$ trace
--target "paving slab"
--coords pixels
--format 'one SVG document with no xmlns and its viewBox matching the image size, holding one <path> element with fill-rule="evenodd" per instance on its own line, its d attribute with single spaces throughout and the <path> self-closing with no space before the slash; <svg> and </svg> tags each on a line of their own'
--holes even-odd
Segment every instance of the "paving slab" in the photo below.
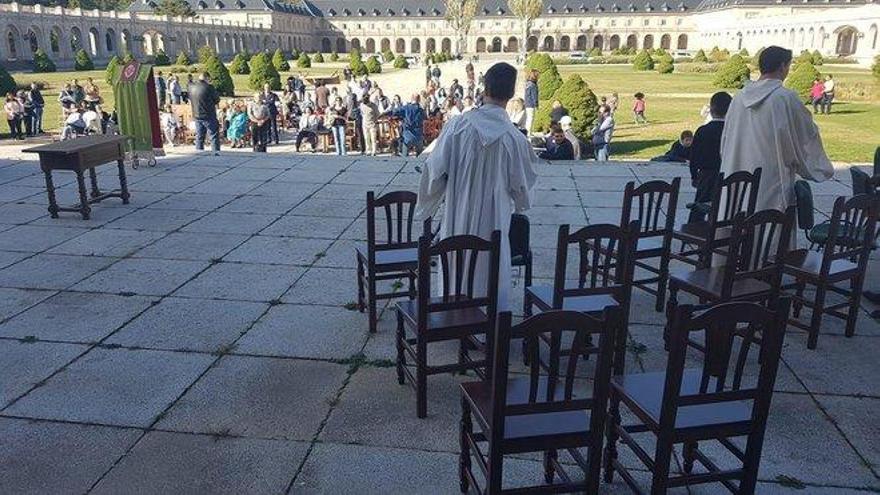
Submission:
<svg viewBox="0 0 880 495">
<path fill-rule="evenodd" d="M 62 228 L 50 226 L 20 225 L 6 231 L 0 238 L 0 249 L 10 251 L 38 253 L 55 246 L 85 233 L 88 229 L 78 228 Z"/>
<path fill-rule="evenodd" d="M 142 434 L 140 430 L 0 418 L 0 476 L 0 492 L 10 494 L 81 494 L 86 492 Z"/>
<path fill-rule="evenodd" d="M 4 414 L 26 417 L 122 426 L 146 427 L 202 373 L 215 358 L 209 355 L 158 351 L 95 348 L 51 378 L 43 385 L 4 410 Z"/>
<path fill-rule="evenodd" d="M 23 311 L 56 293 L 55 291 L 49 291 L 29 289 L 4 288 L 0 287 L 0 321 L 3 321 Z M 1 277 L 3 272 L 0 272 Z"/>
<path fill-rule="evenodd" d="M 225 356 L 184 395 L 158 424 L 156 428 L 178 431 L 296 440 L 311 440 L 318 431 L 347 373 L 347 366 L 324 362 L 240 356 Z"/>
<path fill-rule="evenodd" d="M 44 254 L 40 254 L 23 260 L 0 271 L 0 286 L 43 289 L 65 289 L 88 277 L 118 261 L 118 258 L 91 256 L 93 257 Z"/>
<path fill-rule="evenodd" d="M 229 202 L 236 198 L 236 195 L 211 193 L 207 194 L 200 194 L 189 192 L 183 192 L 169 196 L 146 207 L 150 209 L 179 210 L 212 211 Z"/>
<path fill-rule="evenodd" d="M 783 360 L 812 393 L 862 395 L 880 397 L 880 383 L 876 378 L 877 374 L 866 370 L 875 370 L 877 365 L 877 348 L 880 343 L 876 337 L 867 337 L 857 336 L 850 338 L 832 335 L 824 335 L 820 337 L 817 349 L 813 350 L 806 349 L 806 336 L 791 333 L 786 336 L 786 344 L 783 350 Z"/>
<path fill-rule="evenodd" d="M 0 376 L 3 376 L 3 385 L 0 389 L 0 411 L 12 401 L 29 390 L 35 385 L 88 349 L 86 345 L 65 344 L 41 342 L 22 342 L 14 340 L 0 340 Z"/>
<path fill-rule="evenodd" d="M 189 282 L 173 294 L 177 296 L 205 298 L 235 299 L 253 301 L 270 301 L 281 297 L 303 273 L 304 269 L 300 267 L 277 265 L 266 265 L 223 262 L 215 264 L 195 279 Z"/>
<path fill-rule="evenodd" d="M 365 202 L 348 200 L 340 200 L 317 198 L 312 198 L 305 201 L 291 212 L 294 215 L 307 216 L 347 218 L 354 219 L 365 209 Z"/>
<path fill-rule="evenodd" d="M 156 493 L 175 494 L 210 494 L 283 493 L 286 489 L 307 451 L 308 444 L 285 441 L 220 437 L 162 432 L 150 432 L 101 480 L 92 493 L 99 494 L 152 494 Z"/>
<path fill-rule="evenodd" d="M 96 229 L 87 232 L 75 238 L 65 242 L 49 250 L 48 253 L 90 256 L 100 256 L 123 257 L 129 256 L 144 246 L 153 242 L 164 236 L 164 232 L 153 232 L 144 230 Z"/>
<path fill-rule="evenodd" d="M 285 215 L 261 231 L 260 235 L 294 237 L 324 239 L 334 239 L 339 238 L 343 231 L 348 228 L 353 220 L 346 218 L 314 217 L 305 216 Z"/>
<path fill-rule="evenodd" d="M 270 214 L 220 213 L 215 211 L 184 227 L 182 231 L 186 232 L 209 233 L 242 234 L 255 234 L 277 219 L 278 215 Z"/>
<path fill-rule="evenodd" d="M 356 270 L 345 269 L 312 267 L 305 274 L 282 299 L 284 302 L 300 304 L 314 304 L 338 306 L 342 306 L 357 301 Z"/>
<path fill-rule="evenodd" d="M 204 216 L 204 212 L 192 210 L 167 210 L 156 208 L 144 208 L 113 221 L 105 227 L 112 229 L 144 230 L 162 232 L 171 232 L 191 223 Z"/>
<path fill-rule="evenodd" d="M 41 217 L 48 216 L 47 208 L 34 204 L 24 204 L 8 203 L 0 205 L 0 223 L 9 224 L 25 224 Z"/>
<path fill-rule="evenodd" d="M 307 266 L 312 264 L 320 256 L 324 256 L 332 241 L 323 239 L 312 239 L 268 236 L 254 236 L 225 256 L 224 261 L 251 263 L 278 264 Z"/>
<path fill-rule="evenodd" d="M 121 260 L 109 268 L 94 275 L 75 286 L 75 290 L 117 293 L 133 293 L 143 295 L 165 295 L 171 292 L 209 266 L 210 263 L 195 261 L 148 259 L 137 259 L 131 258 Z"/>
<path fill-rule="evenodd" d="M 25 258 L 26 258 L 32 255 L 30 253 L 20 252 L 4 251 L 0 251 L 0 269 L 4 268 L 13 264 Z"/>
<path fill-rule="evenodd" d="M 225 174 L 205 180 L 188 189 L 187 192 L 200 193 L 241 195 L 248 193 L 264 182 L 261 180 L 239 180 L 232 178 L 226 179 Z"/>
<path fill-rule="evenodd" d="M 221 208 L 218 211 L 226 213 L 249 213 L 272 214 L 282 214 L 288 212 L 306 198 L 307 194 L 303 193 L 300 197 L 293 196 L 287 197 L 264 196 L 248 195 L 238 197 Z"/>
<path fill-rule="evenodd" d="M 248 239 L 248 235 L 240 234 L 223 234 L 203 233 L 173 232 L 138 251 L 132 256 L 138 258 L 153 258 L 209 261 L 222 259 L 225 255 Z"/>
<path fill-rule="evenodd" d="M 875 473 L 880 469 L 880 423 L 877 419 L 877 411 L 880 411 L 880 398 L 874 397 L 856 397 L 821 395 L 817 395 L 816 400 L 847 439 L 855 448 L 858 453 L 871 465 Z M 872 485 L 880 487 L 880 478 Z"/>
</svg>

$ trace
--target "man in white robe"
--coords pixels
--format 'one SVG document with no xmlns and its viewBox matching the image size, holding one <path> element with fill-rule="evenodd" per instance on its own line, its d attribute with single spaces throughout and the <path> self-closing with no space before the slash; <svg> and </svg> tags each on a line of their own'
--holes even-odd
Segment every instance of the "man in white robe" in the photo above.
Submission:
<svg viewBox="0 0 880 495">
<path fill-rule="evenodd" d="M 538 160 L 525 136 L 513 126 L 505 110 L 509 99 L 513 96 L 517 74 L 515 69 L 507 63 L 497 63 L 487 71 L 483 106 L 453 118 L 446 123 L 422 172 L 416 215 L 422 218 L 433 215 L 441 203 L 446 200 L 441 222 L 440 238 L 468 234 L 490 239 L 493 231 L 501 230 L 501 248 L 499 274 L 499 311 L 508 309 L 511 281 L 511 256 L 508 236 L 511 214 L 529 209 L 532 203 L 532 190 L 537 178 L 533 168 Z M 475 289 L 484 293 L 488 284 L 488 261 L 484 255 L 484 262 L 478 263 Z"/>
<path fill-rule="evenodd" d="M 771 209 L 782 211 L 795 204 L 794 184 L 797 176 L 820 183 L 832 177 L 834 170 L 824 150 L 818 128 L 807 108 L 795 92 L 782 86 L 792 63 L 792 51 L 776 46 L 771 46 L 762 51 L 759 62 L 761 75 L 758 80 L 747 84 L 733 99 L 727 114 L 721 141 L 721 171 L 727 176 L 740 170 L 753 171 L 760 167 L 762 171 L 757 200 L 756 211 Z"/>
</svg>

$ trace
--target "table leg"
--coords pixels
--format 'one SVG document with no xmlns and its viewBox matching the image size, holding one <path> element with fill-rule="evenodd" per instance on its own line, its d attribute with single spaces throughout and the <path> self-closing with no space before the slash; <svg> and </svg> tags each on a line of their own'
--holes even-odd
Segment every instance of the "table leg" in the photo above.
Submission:
<svg viewBox="0 0 880 495">
<path fill-rule="evenodd" d="M 86 187 L 84 174 L 82 170 L 77 170 L 76 173 L 79 192 L 80 200 L 80 211 L 83 219 L 87 221 L 90 217 L 90 213 L 91 209 L 89 205 Z"/>
<path fill-rule="evenodd" d="M 98 187 L 97 176 L 94 168 L 90 168 L 89 171 L 91 187 L 91 198 L 95 198 L 101 195 L 100 191 Z"/>
<path fill-rule="evenodd" d="M 123 159 L 119 159 L 118 161 L 119 181 L 120 179 L 121 197 L 124 204 L 129 204 L 130 195 L 128 190 L 127 181 L 124 162 Z"/>
<path fill-rule="evenodd" d="M 58 213 L 59 209 L 57 202 L 55 193 L 55 189 L 52 177 L 52 173 L 50 169 L 46 169 L 44 173 L 49 203 L 48 210 L 52 218 L 57 218 L 59 217 Z"/>
</svg>

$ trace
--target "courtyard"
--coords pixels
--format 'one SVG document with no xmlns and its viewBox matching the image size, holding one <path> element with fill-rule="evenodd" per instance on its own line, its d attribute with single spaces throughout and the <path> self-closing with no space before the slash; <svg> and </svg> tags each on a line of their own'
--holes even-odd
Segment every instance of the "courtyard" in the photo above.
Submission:
<svg viewBox="0 0 880 495">
<path fill-rule="evenodd" d="M 368 334 L 366 316 L 356 311 L 355 247 L 366 239 L 365 193 L 417 188 L 419 159 L 294 155 L 285 144 L 268 154 L 224 152 L 219 156 L 179 151 L 159 160 L 158 167 L 128 170 L 132 200 L 128 206 L 113 198 L 95 206 L 88 222 L 70 212 L 55 220 L 48 217 L 43 179 L 36 161 L 7 146 L 0 168 L 0 493 L 232 493 L 437 494 L 458 492 L 459 383 L 474 376 L 438 375 L 429 379 L 429 416 L 416 420 L 413 390 L 397 384 L 394 368 L 393 311 L 383 310 L 377 334 Z M 789 326 L 762 458 L 758 493 L 854 494 L 880 490 L 880 364 L 880 322 L 871 319 L 865 302 L 854 338 L 843 337 L 843 322 L 826 316 L 817 350 L 806 350 L 806 334 Z M 552 274 L 558 225 L 618 222 L 624 184 L 686 175 L 686 167 L 665 164 L 581 163 L 542 165 L 531 218 L 536 283 L 548 283 Z M 666 366 L 662 340 L 663 315 L 653 311 L 653 298 L 635 290 L 626 367 L 632 370 L 658 370 Z M 848 169 L 840 166 L 833 180 L 813 186 L 818 218 L 827 217 L 836 196 L 852 194 Z M 511 482 L 542 477 L 539 458 L 524 456 L 504 464 Z M 76 189 L 72 175 L 56 175 L 60 203 L 75 203 Z M 880 288 L 880 263 L 876 251 L 868 270 L 868 288 Z M 116 171 L 105 166 L 98 180 L 112 185 Z M 602 493 L 629 493 L 619 478 Z M 717 494 L 712 485 L 673 493 Z M 437 352 L 439 359 L 455 357 L 455 346 Z M 516 276 L 515 298 L 522 298 L 522 277 Z M 694 191 L 688 187 L 680 204 L 690 201 Z"/>
</svg>

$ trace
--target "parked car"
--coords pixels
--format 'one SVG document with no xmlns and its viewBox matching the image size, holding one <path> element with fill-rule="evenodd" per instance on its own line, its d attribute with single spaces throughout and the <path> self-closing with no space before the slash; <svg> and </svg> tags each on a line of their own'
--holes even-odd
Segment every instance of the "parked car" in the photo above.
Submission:
<svg viewBox="0 0 880 495">
<path fill-rule="evenodd" d="M 577 52 L 572 52 L 569 54 L 569 58 L 572 59 L 586 59 L 587 55 L 583 52 L 575 51 Z"/>
</svg>

